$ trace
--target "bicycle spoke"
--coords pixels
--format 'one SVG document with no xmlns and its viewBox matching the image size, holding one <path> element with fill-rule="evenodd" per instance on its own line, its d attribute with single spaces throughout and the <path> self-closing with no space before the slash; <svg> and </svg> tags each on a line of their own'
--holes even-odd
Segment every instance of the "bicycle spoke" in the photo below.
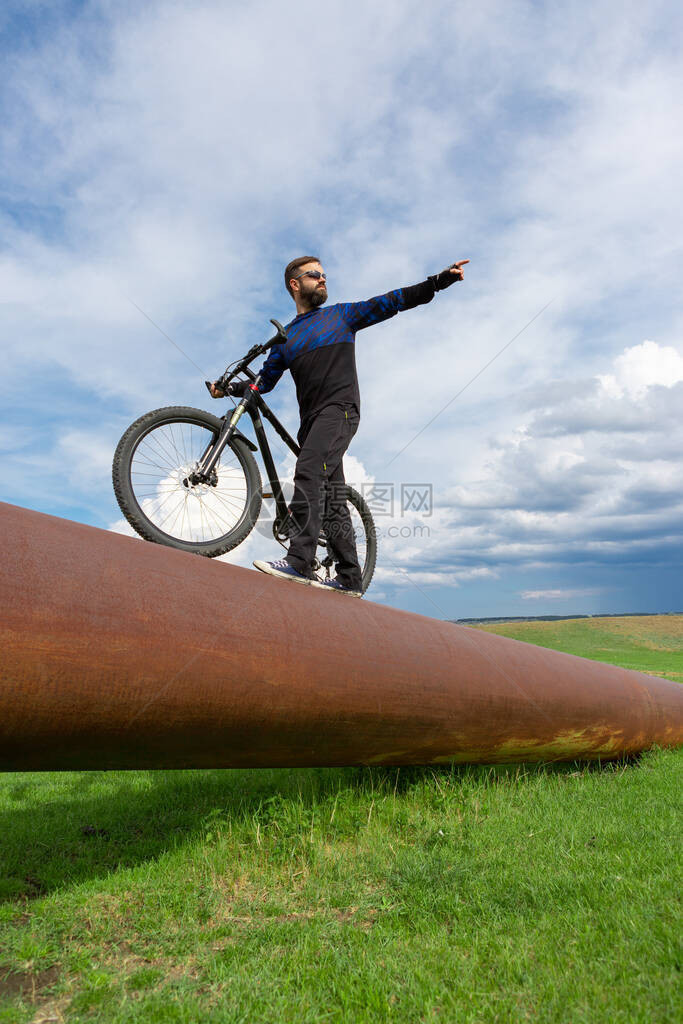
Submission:
<svg viewBox="0 0 683 1024">
<path fill-rule="evenodd" d="M 185 515 L 187 510 L 187 500 L 183 504 L 182 516 L 180 526 L 180 536 L 184 538 L 184 531 L 183 533 L 185 519 Z"/>
<path fill-rule="evenodd" d="M 178 511 L 174 520 L 169 529 L 171 530 L 175 530 L 175 526 L 181 513 L 184 520 L 184 513 L 187 503 L 187 495 L 184 495 L 182 503 L 179 503 Z M 181 537 L 182 535 L 182 525 L 181 527 Z"/>
<path fill-rule="evenodd" d="M 212 514 L 218 524 L 222 522 L 227 529 L 223 531 L 227 533 L 227 530 L 232 529 L 238 520 L 239 517 L 235 518 L 231 521 L 224 519 L 215 508 L 211 508 L 208 503 L 204 506 L 207 514 Z"/>
<path fill-rule="evenodd" d="M 159 473 L 149 473 L 139 470 L 131 470 L 131 477 L 133 476 L 137 477 L 142 476 L 152 477 L 159 480 Z"/>
<path fill-rule="evenodd" d="M 139 448 L 132 462 L 133 466 L 138 460 L 145 465 L 158 468 L 164 475 L 168 475 L 170 466 L 163 466 L 158 463 L 142 457 L 139 453 Z"/>
<path fill-rule="evenodd" d="M 218 502 L 229 510 L 233 505 L 238 511 L 246 505 L 246 491 L 242 499 L 233 499 L 221 494 L 220 492 L 214 492 L 213 496 Z"/>
<path fill-rule="evenodd" d="M 169 500 L 175 497 L 181 501 L 184 500 L 184 495 L 174 492 L 166 498 L 160 503 L 157 504 L 157 514 L 161 513 L 162 508 L 166 505 Z M 158 524 L 160 530 L 170 517 L 177 506 L 173 506 L 169 512 L 164 517 L 162 521 Z"/>
<path fill-rule="evenodd" d="M 169 468 L 174 468 L 177 464 L 173 457 L 172 452 L 164 445 L 165 438 L 162 432 L 163 429 L 152 432 L 146 436 L 145 441 L 149 446 L 151 450 L 150 455 L 166 463 Z"/>
<path fill-rule="evenodd" d="M 167 432 L 159 438 L 160 442 L 169 450 L 172 463 L 175 467 L 184 465 L 185 461 L 177 446 L 173 429 L 173 424 L 169 424 Z"/>
<path fill-rule="evenodd" d="M 205 538 L 204 527 L 203 504 L 203 500 L 200 495 L 198 499 L 199 503 L 200 523 L 201 523 L 202 539 L 204 542 Z"/>
<path fill-rule="evenodd" d="M 183 446 L 183 454 L 186 464 L 189 460 L 188 459 L 186 444 L 185 432 L 181 430 L 181 438 Z M 192 452 L 193 428 L 191 424 L 189 433 L 190 437 L 190 449 Z"/>
</svg>

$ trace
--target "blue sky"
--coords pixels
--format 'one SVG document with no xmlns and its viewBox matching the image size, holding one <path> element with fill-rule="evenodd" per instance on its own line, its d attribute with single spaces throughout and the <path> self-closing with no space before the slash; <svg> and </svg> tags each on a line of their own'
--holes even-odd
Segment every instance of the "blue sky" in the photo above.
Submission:
<svg viewBox="0 0 683 1024">
<path fill-rule="evenodd" d="M 362 425 L 347 461 L 347 477 L 358 486 L 431 484 L 433 513 L 381 516 L 380 568 L 369 597 L 438 617 L 682 609 L 683 338 L 678 279 L 681 270 L 682 74 L 678 46 L 682 17 L 678 4 L 484 2 L 474 5 L 348 2 L 296 8 L 265 0 L 256 3 L 8 3 L 0 15 L 3 90 L 0 99 L 0 262 L 3 500 L 108 528 L 122 528 L 110 481 L 111 454 L 124 428 L 143 411 L 168 404 L 208 405 L 202 377 L 133 306 L 132 299 L 211 376 L 293 311 L 282 285 L 282 267 L 294 254 L 319 252 L 329 274 L 330 301 L 359 299 L 420 280 L 456 259 L 471 258 L 466 280 L 425 306 L 358 335 L 357 353 L 363 400 Z M 230 558 L 243 564 L 277 552 L 258 531 Z M 284 378 L 271 399 L 277 413 L 296 426 L 292 383 Z M 451 398 L 548 302 L 548 308 L 452 403 Z M 446 410 L 397 458 L 393 458 L 444 405 Z"/>
</svg>

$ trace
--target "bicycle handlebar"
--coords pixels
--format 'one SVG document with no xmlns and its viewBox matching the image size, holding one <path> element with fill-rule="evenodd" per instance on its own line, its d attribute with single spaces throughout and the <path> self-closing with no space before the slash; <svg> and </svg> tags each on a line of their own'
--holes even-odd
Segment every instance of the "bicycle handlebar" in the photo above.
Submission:
<svg viewBox="0 0 683 1024">
<path fill-rule="evenodd" d="M 228 367 L 224 373 L 216 382 L 220 390 L 226 391 L 231 381 L 240 373 L 245 372 L 254 380 L 256 376 L 246 368 L 257 357 L 264 354 L 274 345 L 287 340 L 286 332 L 283 326 L 275 319 L 269 320 L 277 328 L 277 333 L 265 343 L 254 345 L 231 372 Z M 210 387 L 210 382 L 207 382 L 207 387 Z"/>
</svg>

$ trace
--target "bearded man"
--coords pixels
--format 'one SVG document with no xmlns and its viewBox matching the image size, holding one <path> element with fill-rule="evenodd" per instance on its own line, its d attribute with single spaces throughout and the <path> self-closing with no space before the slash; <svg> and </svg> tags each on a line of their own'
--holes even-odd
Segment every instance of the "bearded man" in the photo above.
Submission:
<svg viewBox="0 0 683 1024">
<path fill-rule="evenodd" d="M 362 597 L 361 574 L 350 516 L 344 493 L 343 456 L 359 426 L 360 398 L 355 359 L 355 336 L 358 331 L 432 300 L 436 293 L 463 279 L 463 267 L 470 260 L 460 260 L 420 283 L 356 303 L 341 303 L 322 309 L 327 299 L 326 275 L 317 256 L 305 256 L 292 260 L 284 270 L 285 285 L 296 306 L 297 315 L 286 327 L 287 341 L 273 346 L 256 380 L 260 394 L 271 392 L 287 368 L 295 381 L 300 417 L 298 440 L 301 450 L 296 463 L 293 497 L 290 506 L 292 526 L 287 557 L 273 562 L 255 561 L 254 566 L 262 572 L 303 584 L 318 586 L 356 597 Z M 322 525 L 335 560 L 336 577 L 319 584 L 311 572 Z M 230 385 L 230 394 L 241 395 L 247 384 L 240 382 Z M 213 383 L 211 393 L 216 399 L 225 396 Z"/>
</svg>

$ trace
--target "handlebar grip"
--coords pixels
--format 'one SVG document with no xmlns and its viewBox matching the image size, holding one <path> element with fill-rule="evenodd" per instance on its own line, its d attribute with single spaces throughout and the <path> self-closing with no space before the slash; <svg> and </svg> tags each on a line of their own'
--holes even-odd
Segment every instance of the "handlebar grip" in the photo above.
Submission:
<svg viewBox="0 0 683 1024">
<path fill-rule="evenodd" d="M 264 350 L 270 348 L 275 344 L 287 341 L 287 335 L 285 329 L 279 321 L 271 318 L 270 322 L 276 327 L 277 333 L 263 345 Z"/>
</svg>

